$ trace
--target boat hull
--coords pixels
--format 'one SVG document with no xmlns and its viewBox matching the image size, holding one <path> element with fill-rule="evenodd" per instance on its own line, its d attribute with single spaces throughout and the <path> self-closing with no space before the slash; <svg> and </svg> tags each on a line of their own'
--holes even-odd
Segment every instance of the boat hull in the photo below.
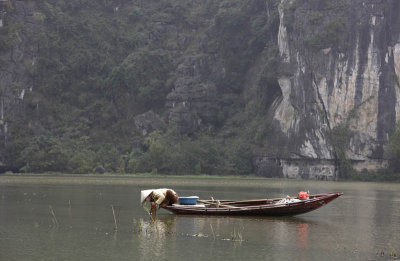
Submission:
<svg viewBox="0 0 400 261">
<path fill-rule="evenodd" d="M 270 200 L 257 200 L 249 204 L 244 203 L 240 205 L 234 204 L 222 207 L 202 207 L 194 206 L 176 205 L 165 207 L 165 209 L 175 214 L 182 215 L 217 215 L 240 216 L 293 216 L 309 212 L 322 207 L 343 194 L 344 193 L 339 192 L 337 193 L 330 193 L 313 195 L 307 200 L 291 203 L 277 204 Z"/>
</svg>

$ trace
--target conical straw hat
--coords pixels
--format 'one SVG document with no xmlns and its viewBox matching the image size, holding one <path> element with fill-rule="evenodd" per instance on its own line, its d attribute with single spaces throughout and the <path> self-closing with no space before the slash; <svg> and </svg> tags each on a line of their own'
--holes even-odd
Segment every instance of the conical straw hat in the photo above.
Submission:
<svg viewBox="0 0 400 261">
<path fill-rule="evenodd" d="M 143 204 L 147 197 L 151 194 L 153 190 L 142 190 L 141 193 L 141 203 Z"/>
</svg>

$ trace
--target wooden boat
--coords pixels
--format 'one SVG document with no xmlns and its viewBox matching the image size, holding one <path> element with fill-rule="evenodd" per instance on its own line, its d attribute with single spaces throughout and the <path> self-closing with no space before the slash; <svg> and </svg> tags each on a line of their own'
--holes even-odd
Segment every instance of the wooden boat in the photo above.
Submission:
<svg viewBox="0 0 400 261">
<path fill-rule="evenodd" d="M 173 204 L 175 205 L 165 207 L 165 209 L 175 214 L 184 215 L 238 215 L 247 216 L 251 215 L 256 216 L 292 216 L 301 214 L 315 210 L 327 204 L 344 193 L 339 192 L 330 193 L 310 195 L 309 199 L 301 200 L 297 198 L 292 198 L 262 199 L 237 201 L 221 200 L 198 200 L 198 204 L 194 205 L 187 205 Z"/>
</svg>

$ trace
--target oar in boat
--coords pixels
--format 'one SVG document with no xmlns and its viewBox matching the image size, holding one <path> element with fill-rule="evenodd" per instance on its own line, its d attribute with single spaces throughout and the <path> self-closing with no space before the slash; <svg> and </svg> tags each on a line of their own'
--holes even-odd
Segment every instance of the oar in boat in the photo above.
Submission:
<svg viewBox="0 0 400 261">
<path fill-rule="evenodd" d="M 284 199 L 285 198 L 275 198 L 271 199 L 264 199 L 246 200 L 237 201 L 229 200 L 219 200 L 220 204 L 223 205 L 228 205 L 245 204 L 264 203 L 270 203 Z M 216 200 L 198 200 L 199 203 L 208 204 L 215 204 Z M 294 199 L 297 197 L 286 197 L 286 198 L 290 199 Z"/>
</svg>

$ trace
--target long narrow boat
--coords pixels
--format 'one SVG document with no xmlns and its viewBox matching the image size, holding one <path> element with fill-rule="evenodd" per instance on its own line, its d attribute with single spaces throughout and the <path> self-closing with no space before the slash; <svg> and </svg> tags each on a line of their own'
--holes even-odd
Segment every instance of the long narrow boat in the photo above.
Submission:
<svg viewBox="0 0 400 261">
<path fill-rule="evenodd" d="M 292 216 L 301 214 L 315 210 L 327 204 L 342 195 L 344 194 L 340 192 L 333 193 L 329 193 L 310 195 L 308 199 L 302 200 L 295 198 L 260 199 L 252 200 L 235 201 L 223 200 L 198 200 L 197 205 L 187 205 L 173 204 L 175 205 L 165 207 L 165 209 L 175 214 L 184 215 L 215 215 L 260 216 Z"/>
</svg>

